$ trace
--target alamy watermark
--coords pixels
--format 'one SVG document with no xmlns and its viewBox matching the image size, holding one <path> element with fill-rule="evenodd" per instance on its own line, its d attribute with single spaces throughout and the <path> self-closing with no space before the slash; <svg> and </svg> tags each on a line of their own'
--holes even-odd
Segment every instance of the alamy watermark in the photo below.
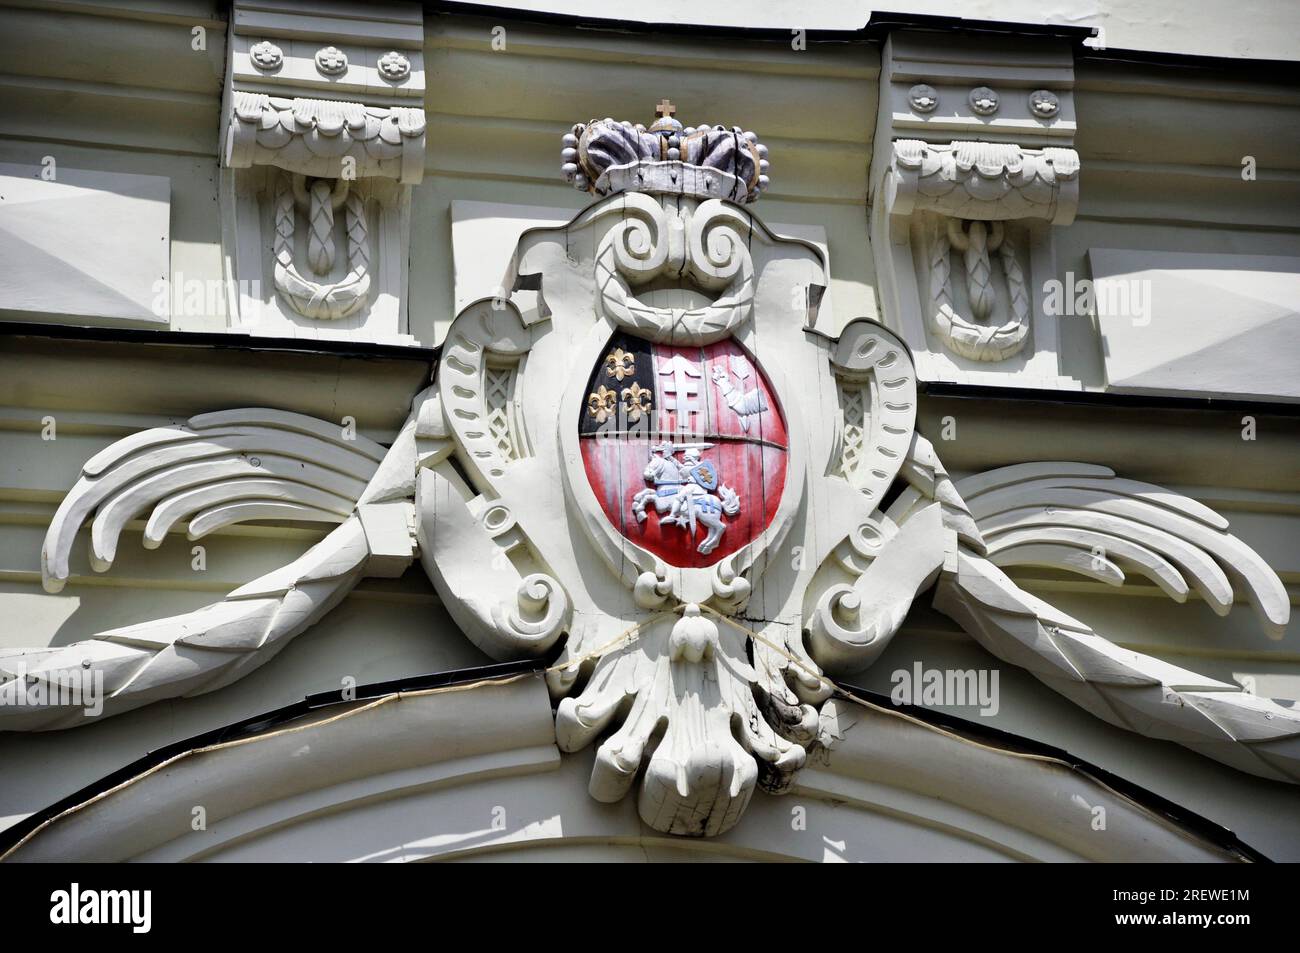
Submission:
<svg viewBox="0 0 1300 953">
<path fill-rule="evenodd" d="M 1074 272 L 1068 271 L 1064 281 L 1053 278 L 1043 283 L 1043 311 L 1045 315 L 1058 317 L 1104 315 L 1110 317 L 1130 318 L 1134 326 L 1142 327 L 1150 324 L 1152 316 L 1152 282 L 1147 279 L 1114 277 L 1098 280 L 1076 277 Z"/>
<path fill-rule="evenodd" d="M 0 707 L 42 708 L 46 707 L 81 708 L 85 717 L 96 717 L 103 712 L 104 693 L 103 688 L 104 674 L 103 669 L 83 667 L 44 670 L 38 674 L 29 674 L 24 665 L 19 665 L 12 678 L 0 684 Z"/>
<path fill-rule="evenodd" d="M 73 882 L 68 890 L 57 890 L 51 893 L 50 923 L 58 925 L 92 925 L 121 924 L 130 925 L 133 933 L 140 934 L 151 932 L 152 891 L 147 889 L 98 890 L 82 888 L 79 883 Z"/>
<path fill-rule="evenodd" d="M 918 660 L 912 668 L 895 670 L 891 675 L 892 690 L 889 697 L 897 705 L 911 705 L 927 707 L 979 707 L 979 715 L 986 717 L 996 716 L 1000 708 L 999 693 L 999 670 L 926 669 Z"/>
<path fill-rule="evenodd" d="M 173 279 L 165 278 L 156 279 L 151 286 L 152 298 L 150 308 L 154 315 L 161 318 L 172 316 L 200 317 L 225 313 L 233 291 L 236 298 L 261 300 L 261 280 L 239 280 L 186 278 L 184 273 L 177 271 Z"/>
</svg>

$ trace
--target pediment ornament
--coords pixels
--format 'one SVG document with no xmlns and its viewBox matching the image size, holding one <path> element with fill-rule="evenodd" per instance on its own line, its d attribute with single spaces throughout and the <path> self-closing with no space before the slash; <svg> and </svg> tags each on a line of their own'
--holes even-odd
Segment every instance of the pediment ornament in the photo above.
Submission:
<svg viewBox="0 0 1300 953">
<path fill-rule="evenodd" d="M 432 385 L 415 397 L 409 418 L 391 447 L 341 436 L 334 424 L 282 411 L 252 408 L 219 411 L 125 438 L 89 460 L 50 525 L 41 562 L 47 588 L 57 592 L 74 574 L 72 547 L 87 522 L 93 571 L 107 571 L 126 525 L 143 517 L 147 547 L 184 525 L 191 539 L 241 520 L 286 519 L 325 523 L 330 533 L 298 560 L 191 614 L 112 630 L 71 646 L 4 650 L 0 673 L 53 684 L 63 669 L 86 666 L 103 674 L 109 715 L 165 698 L 217 690 L 255 668 L 330 610 L 365 575 L 399 575 L 418 558 L 462 633 L 493 659 L 554 656 L 545 673 L 557 705 L 556 744 L 568 753 L 596 746 L 589 791 L 600 802 L 635 795 L 640 816 L 654 831 L 715 836 L 738 824 L 755 790 L 787 791 L 816 748 L 836 743 L 822 710 L 839 677 L 872 665 L 897 634 L 915 597 L 934 586 L 934 602 L 992 654 L 1027 671 L 1106 721 L 1273 779 L 1300 782 L 1300 716 L 1294 709 L 1120 646 L 1017 586 L 1004 570 L 1029 564 L 1114 580 L 1141 574 L 1178 602 L 1195 592 L 1220 614 L 1244 597 L 1272 635 L 1287 625 L 1290 600 L 1275 572 L 1206 505 L 1093 464 L 1030 461 L 954 480 L 917 426 L 917 375 L 911 351 L 891 330 L 861 318 L 830 334 L 819 314 L 828 275 L 818 247 L 771 232 L 746 204 L 715 196 L 708 177 L 635 191 L 633 169 L 565 226 L 529 229 L 518 241 L 506 283 L 512 296 L 473 302 L 452 323 Z M 930 189 L 927 162 L 942 170 L 930 202 L 981 203 L 989 189 L 1047 209 L 1060 200 L 1061 157 L 959 149 L 895 151 L 919 195 Z M 83 722 L 80 709 L 18 704 L 0 707 L 0 728 L 50 729 Z M 963 240 L 997 246 L 993 230 Z"/>
</svg>

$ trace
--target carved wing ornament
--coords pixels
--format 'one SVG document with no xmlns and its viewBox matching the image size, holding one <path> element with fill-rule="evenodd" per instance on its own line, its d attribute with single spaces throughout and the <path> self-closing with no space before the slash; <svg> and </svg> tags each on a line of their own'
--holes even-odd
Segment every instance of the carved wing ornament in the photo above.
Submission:
<svg viewBox="0 0 1300 953">
<path fill-rule="evenodd" d="M 714 836 L 738 822 L 755 789 L 785 791 L 816 745 L 830 743 L 818 714 L 838 675 L 870 666 L 897 633 L 915 597 L 933 585 L 934 603 L 988 649 L 1112 724 L 1181 744 L 1254 775 L 1300 782 L 1300 712 L 1120 646 L 1018 587 L 1003 570 L 1029 564 L 1076 572 L 1117 585 L 1136 572 L 1179 602 L 1196 593 L 1221 614 L 1245 596 L 1274 635 L 1289 621 L 1289 599 L 1276 574 L 1208 507 L 1159 487 L 1120 478 L 1104 467 L 1063 462 L 1023 463 L 954 481 L 916 425 L 917 383 L 911 354 L 893 333 L 862 318 L 831 334 L 816 318 L 826 265 L 817 247 L 773 234 L 746 207 L 712 196 L 680 154 L 646 146 L 600 181 L 604 195 L 564 227 L 533 229 L 521 237 L 507 286 L 539 291 L 536 308 L 485 299 L 466 307 L 450 326 L 433 386 L 416 396 L 409 418 L 391 447 L 341 437 L 336 425 L 277 410 L 233 409 L 125 438 L 90 460 L 49 528 L 42 562 L 47 588 L 56 592 L 71 575 L 69 556 L 80 528 L 90 520 L 91 569 L 107 571 L 126 524 L 147 513 L 146 547 L 186 522 L 192 539 L 239 520 L 288 519 L 332 523 L 330 534 L 298 560 L 193 613 L 107 632 L 69 647 L 4 651 L 0 678 L 55 679 L 62 668 L 85 666 L 104 671 L 107 714 L 221 687 L 260 665 L 334 606 L 364 575 L 400 575 L 417 557 L 465 636 L 497 660 L 559 651 L 546 679 L 557 701 L 556 742 L 566 752 L 597 745 L 589 792 L 605 802 L 636 792 L 640 817 L 656 831 Z M 84 720 L 79 708 L 0 706 L 0 728 L 59 729 Z M 1035 184 L 1060 163 L 997 170 L 998 189 L 1019 182 L 1027 201 L 1048 201 Z M 963 189 L 988 157 L 947 156 Z M 994 229 L 963 240 L 996 245 Z"/>
</svg>

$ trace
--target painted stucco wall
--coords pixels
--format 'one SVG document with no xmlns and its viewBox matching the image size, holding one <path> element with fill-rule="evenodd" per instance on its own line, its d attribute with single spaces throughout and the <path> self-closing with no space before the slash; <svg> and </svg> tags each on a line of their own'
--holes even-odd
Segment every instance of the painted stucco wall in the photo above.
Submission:
<svg viewBox="0 0 1300 953">
<path fill-rule="evenodd" d="M 740 6 L 719 1 L 700 3 L 689 0 L 662 0 L 651 7 L 627 2 L 611 3 L 606 0 L 518 0 L 514 8 L 595 17 L 610 17 L 638 21 L 758 28 L 857 30 L 876 12 L 920 14 L 990 21 L 1097 27 L 1104 31 L 1100 39 L 1110 48 L 1213 56 L 1294 60 L 1300 57 L 1293 38 L 1300 32 L 1300 9 L 1284 0 L 1264 0 L 1227 4 L 1213 0 L 1182 0 L 1176 3 L 1152 4 L 1139 0 L 1083 0 L 1079 2 L 1044 3 L 1033 0 L 904 0 L 876 5 L 858 0 L 811 0 L 796 5 L 780 0 L 760 0 Z"/>
</svg>

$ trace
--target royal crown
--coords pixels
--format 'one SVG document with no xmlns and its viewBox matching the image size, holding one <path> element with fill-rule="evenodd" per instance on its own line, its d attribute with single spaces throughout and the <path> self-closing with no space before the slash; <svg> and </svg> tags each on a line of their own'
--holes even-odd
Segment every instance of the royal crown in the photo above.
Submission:
<svg viewBox="0 0 1300 953">
<path fill-rule="evenodd" d="M 562 138 L 562 171 L 576 188 L 602 196 L 627 191 L 689 195 L 700 198 L 721 198 L 740 203 L 754 202 L 769 183 L 767 149 L 753 132 L 738 127 L 704 124 L 686 128 L 674 116 L 676 109 L 666 98 L 655 107 L 658 117 L 650 127 L 607 118 L 576 124 Z"/>
</svg>

